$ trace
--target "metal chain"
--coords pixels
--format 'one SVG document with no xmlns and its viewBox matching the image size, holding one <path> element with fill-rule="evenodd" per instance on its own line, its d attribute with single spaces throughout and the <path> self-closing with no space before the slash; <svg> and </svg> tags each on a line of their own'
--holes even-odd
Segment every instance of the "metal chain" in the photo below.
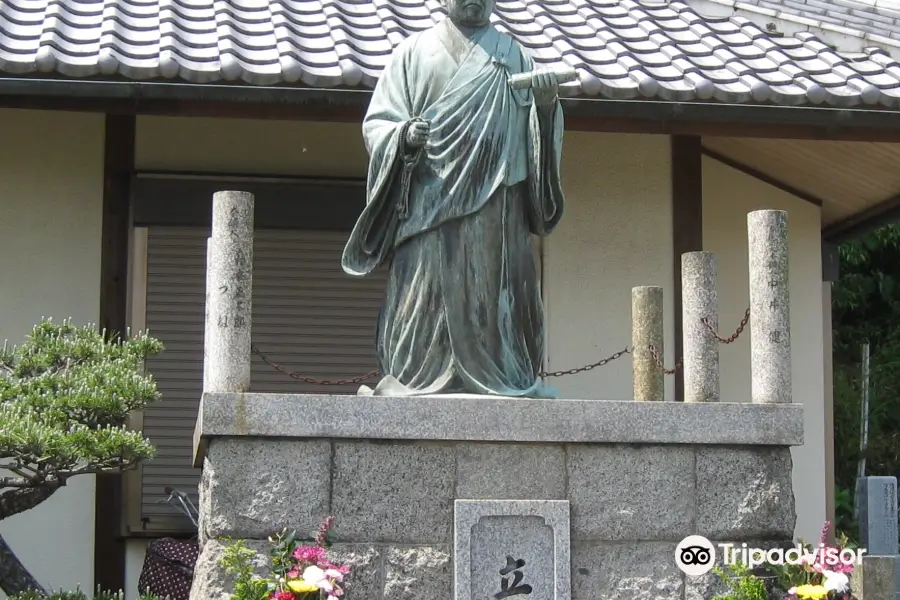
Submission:
<svg viewBox="0 0 900 600">
<path fill-rule="evenodd" d="M 374 370 L 364 375 L 350 379 L 338 380 L 331 380 L 319 379 L 301 375 L 295 372 L 291 372 L 273 361 L 251 344 L 251 351 L 276 370 L 297 380 L 316 385 L 341 385 L 358 384 L 381 375 L 380 370 Z M 605 365 L 631 352 L 627 347 L 610 356 L 594 363 L 579 368 L 550 372 L 539 372 L 540 377 L 559 377 L 592 370 L 594 368 Z"/>
<path fill-rule="evenodd" d="M 631 352 L 627 346 L 624 349 L 615 353 L 610 356 L 599 361 L 582 367 L 565 370 L 549 372 L 543 372 L 539 373 L 539 376 L 544 377 L 558 377 L 577 374 L 577 373 L 589 371 L 596 367 L 603 366 Z"/>
<path fill-rule="evenodd" d="M 378 376 L 381 372 L 378 370 L 374 370 L 361 376 L 350 379 L 340 380 L 331 380 L 319 379 L 300 375 L 295 372 L 290 372 L 270 359 L 258 350 L 255 346 L 251 345 L 251 351 L 276 370 L 290 377 L 306 383 L 318 385 L 343 385 L 358 384 Z"/>
<path fill-rule="evenodd" d="M 674 375 L 683 365 L 683 356 L 679 358 L 675 365 L 672 369 L 667 369 L 664 364 L 656 348 L 653 345 L 649 346 L 649 350 L 655 362 L 665 375 Z"/>
<path fill-rule="evenodd" d="M 750 306 L 748 307 L 743 318 L 735 332 L 727 338 L 723 338 L 718 335 L 718 333 L 709 322 L 709 319 L 705 317 L 701 319 L 701 323 L 707 327 L 714 337 L 720 342 L 726 344 L 732 343 L 741 335 L 749 321 L 751 312 Z"/>
<path fill-rule="evenodd" d="M 745 314 L 735 332 L 730 336 L 726 338 L 720 337 L 716 331 L 709 322 L 709 319 L 705 317 L 701 319 L 701 322 L 720 343 L 729 344 L 737 340 L 744 330 L 750 319 L 750 306 L 745 310 Z M 667 375 L 673 375 L 683 367 L 683 356 L 679 358 L 675 366 L 671 369 L 666 368 L 657 350 L 651 345 L 649 349 L 654 360 L 659 368 Z"/>
<path fill-rule="evenodd" d="M 301 375 L 295 372 L 291 372 L 273 361 L 254 346 L 251 346 L 251 351 L 276 370 L 294 379 L 316 385 L 345 385 L 358 384 L 382 375 L 378 369 L 369 372 L 364 375 L 348 379 L 334 380 L 320 379 Z M 577 368 L 548 372 L 540 372 L 539 377 L 561 377 L 589 371 L 597 367 L 604 366 L 626 354 L 633 352 L 626 346 L 624 349 L 596 362 Z M 720 337 L 707 318 L 701 319 L 701 323 L 706 326 L 719 342 L 726 344 L 733 343 L 743 332 L 750 319 L 750 308 L 748 307 L 742 320 L 734 333 L 727 338 Z M 679 358 L 674 367 L 670 369 L 666 368 L 656 348 L 650 345 L 649 350 L 655 362 L 665 375 L 673 375 L 683 367 L 683 356 Z"/>
</svg>

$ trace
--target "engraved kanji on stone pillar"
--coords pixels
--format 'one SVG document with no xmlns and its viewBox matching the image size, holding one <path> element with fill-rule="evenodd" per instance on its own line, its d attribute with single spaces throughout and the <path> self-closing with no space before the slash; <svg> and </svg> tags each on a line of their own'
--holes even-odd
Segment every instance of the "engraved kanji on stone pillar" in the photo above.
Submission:
<svg viewBox="0 0 900 600">
<path fill-rule="evenodd" d="M 254 197 L 250 193 L 235 191 L 222 191 L 215 194 L 213 200 L 212 230 L 207 253 L 207 287 L 204 362 L 204 392 L 249 392 L 251 356 L 252 267 L 253 261 Z"/>
<path fill-rule="evenodd" d="M 752 403 L 790 403 L 791 398 L 790 302 L 789 298 L 787 212 L 778 210 L 760 210 L 748 214 L 751 351 Z"/>
</svg>

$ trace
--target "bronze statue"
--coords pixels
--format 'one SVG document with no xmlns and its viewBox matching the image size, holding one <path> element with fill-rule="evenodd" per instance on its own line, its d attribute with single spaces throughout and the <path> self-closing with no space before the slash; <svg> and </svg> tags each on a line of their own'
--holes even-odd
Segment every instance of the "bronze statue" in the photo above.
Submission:
<svg viewBox="0 0 900 600">
<path fill-rule="evenodd" d="M 556 397 L 538 376 L 544 353 L 544 315 L 531 235 L 548 236 L 560 221 L 564 203 L 559 171 L 563 126 L 556 70 L 534 68 L 534 61 L 516 41 L 489 24 L 494 0 L 445 0 L 449 16 L 428 30 L 412 35 L 397 46 L 376 86 L 362 128 L 370 158 L 366 205 L 343 252 L 344 272 L 363 277 L 383 264 L 390 265 L 386 296 L 379 319 L 376 346 L 383 377 L 374 390 L 360 390 L 377 395 L 478 394 L 524 397 Z"/>
</svg>

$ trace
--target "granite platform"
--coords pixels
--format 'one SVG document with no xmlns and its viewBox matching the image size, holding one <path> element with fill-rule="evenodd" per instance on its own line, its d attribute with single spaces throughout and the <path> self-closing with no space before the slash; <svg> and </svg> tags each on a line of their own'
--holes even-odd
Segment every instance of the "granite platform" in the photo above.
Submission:
<svg viewBox="0 0 900 600">
<path fill-rule="evenodd" d="M 577 600 L 705 600 L 713 595 L 712 577 L 688 578 L 673 561 L 676 544 L 688 535 L 700 534 L 715 542 L 752 542 L 756 548 L 791 542 L 795 521 L 790 447 L 803 444 L 803 408 L 796 404 L 691 403 L 455 397 L 400 398 L 246 393 L 203 395 L 195 436 L 197 465 L 202 465 L 200 539 L 202 547 L 191 600 L 221 599 L 229 591 L 227 578 L 217 564 L 225 538 L 242 539 L 263 555 L 267 549 L 266 537 L 286 527 L 304 533 L 314 530 L 326 515 L 336 516 L 332 534 L 334 555 L 354 568 L 344 600 L 449 600 L 454 597 L 454 506 L 457 500 L 525 500 L 566 501 L 570 509 L 571 598 Z"/>
</svg>

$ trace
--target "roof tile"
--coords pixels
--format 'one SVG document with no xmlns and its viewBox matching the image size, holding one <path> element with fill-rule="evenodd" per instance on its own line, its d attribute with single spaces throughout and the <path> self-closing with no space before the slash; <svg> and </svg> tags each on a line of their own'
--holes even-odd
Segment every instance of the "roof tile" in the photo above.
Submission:
<svg viewBox="0 0 900 600">
<path fill-rule="evenodd" d="M 438 0 L 272 0 L 264 5 L 250 0 L 6 0 L 0 3 L 0 71 L 17 74 L 51 71 L 72 77 L 117 76 L 140 80 L 160 77 L 194 82 L 241 81 L 254 85 L 299 84 L 316 87 L 372 87 L 396 45 L 407 36 L 428 28 L 445 17 Z M 766 102 L 792 105 L 825 103 L 840 106 L 872 103 L 895 108 L 900 100 L 900 64 L 879 48 L 869 48 L 857 58 L 841 54 L 807 31 L 790 37 L 771 34 L 744 17 L 705 18 L 681 1 L 644 6 L 631 0 L 498 0 L 496 24 L 533 52 L 538 62 L 577 64 L 581 83 L 567 87 L 565 95 L 600 96 L 617 99 L 653 97 L 677 101 Z M 848 0 L 752 0 L 746 3 L 715 0 L 720 3 L 749 6 L 756 12 L 806 11 L 793 22 L 826 23 L 833 30 L 859 34 L 864 22 L 873 44 L 900 32 L 895 20 L 900 12 Z"/>
</svg>

